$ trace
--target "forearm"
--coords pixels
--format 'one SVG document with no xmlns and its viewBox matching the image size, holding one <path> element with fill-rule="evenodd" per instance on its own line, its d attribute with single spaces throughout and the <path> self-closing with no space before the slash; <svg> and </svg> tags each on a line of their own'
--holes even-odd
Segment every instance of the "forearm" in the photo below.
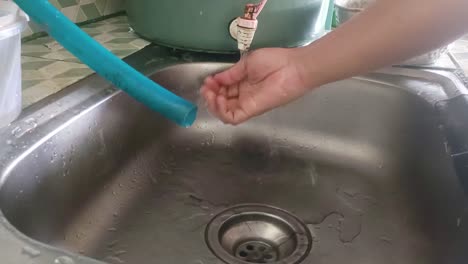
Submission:
<svg viewBox="0 0 468 264">
<path fill-rule="evenodd" d="M 297 60 L 297 64 L 303 78 L 304 84 L 308 87 L 315 87 L 320 85 L 377 69 L 423 53 L 448 43 L 459 37 L 468 30 L 468 0 L 379 0 L 375 4 L 347 23 L 341 26 L 323 38 L 304 48 L 295 49 L 293 53 Z"/>
</svg>

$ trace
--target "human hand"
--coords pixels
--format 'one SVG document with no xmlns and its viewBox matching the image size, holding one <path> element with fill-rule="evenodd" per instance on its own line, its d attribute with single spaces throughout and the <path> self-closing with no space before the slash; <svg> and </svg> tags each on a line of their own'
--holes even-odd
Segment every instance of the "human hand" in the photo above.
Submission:
<svg viewBox="0 0 468 264">
<path fill-rule="evenodd" d="M 201 93 L 205 100 L 209 111 L 225 123 L 235 125 L 239 124 L 251 118 L 262 114 L 276 107 L 286 104 L 303 95 L 308 90 L 302 79 L 298 61 L 294 53 L 294 49 L 270 48 L 272 49 L 262 49 L 252 52 L 246 57 L 242 58 L 239 62 L 229 69 L 221 73 L 206 78 L 201 89 Z"/>
</svg>

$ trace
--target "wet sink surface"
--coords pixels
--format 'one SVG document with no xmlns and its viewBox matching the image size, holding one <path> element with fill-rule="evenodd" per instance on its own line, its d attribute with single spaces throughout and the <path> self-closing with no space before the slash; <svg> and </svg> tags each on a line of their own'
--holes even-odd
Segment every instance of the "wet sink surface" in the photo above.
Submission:
<svg viewBox="0 0 468 264">
<path fill-rule="evenodd" d="M 201 108 L 197 123 L 191 128 L 180 128 L 168 122 L 122 93 L 113 94 L 54 131 L 50 137 L 39 142 L 9 173 L 0 190 L 0 207 L 7 219 L 21 232 L 39 241 L 110 263 L 223 263 L 209 248 L 205 240 L 206 225 L 221 211 L 242 204 L 259 204 L 279 208 L 296 216 L 309 231 L 312 239 L 310 253 L 301 263 L 398 263 L 402 264 L 431 263 L 464 263 L 468 238 L 463 217 L 466 202 L 431 105 L 409 91 L 377 82 L 371 78 L 341 81 L 318 89 L 299 101 L 237 127 L 224 126 Z M 166 69 L 155 74 L 151 77 L 186 98 L 200 102 L 197 91 L 203 77 L 224 67 L 220 64 L 189 64 Z M 252 231 L 252 237 L 261 235 Z"/>
</svg>

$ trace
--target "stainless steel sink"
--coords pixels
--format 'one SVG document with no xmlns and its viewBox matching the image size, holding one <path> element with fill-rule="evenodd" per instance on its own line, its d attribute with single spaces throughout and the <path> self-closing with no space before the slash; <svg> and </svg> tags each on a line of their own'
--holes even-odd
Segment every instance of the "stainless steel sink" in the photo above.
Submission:
<svg viewBox="0 0 468 264">
<path fill-rule="evenodd" d="M 438 103 L 467 93 L 449 73 L 393 68 L 321 87 L 301 100 L 237 127 L 225 126 L 215 119 L 201 106 L 197 123 L 192 128 L 180 128 L 112 88 L 97 76 L 93 76 L 28 109 L 20 120 L 1 132 L 0 208 L 3 216 L 0 228 L 0 256 L 8 263 L 64 264 L 81 263 L 173 263 L 196 264 L 219 263 L 346 263 L 350 264 L 379 263 L 419 264 L 468 263 L 468 204 L 453 164 L 449 145 L 435 107 Z M 198 88 L 204 77 L 229 65 L 222 63 L 178 64 L 158 71 L 147 64 L 145 70 L 155 80 L 190 100 L 199 101 Z"/>
</svg>

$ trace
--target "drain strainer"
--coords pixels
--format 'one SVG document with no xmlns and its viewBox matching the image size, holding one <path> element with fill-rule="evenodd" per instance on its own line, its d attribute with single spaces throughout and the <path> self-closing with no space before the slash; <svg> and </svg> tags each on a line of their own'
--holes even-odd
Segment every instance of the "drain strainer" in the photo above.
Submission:
<svg viewBox="0 0 468 264">
<path fill-rule="evenodd" d="M 213 218 L 206 228 L 206 241 L 209 247 L 214 254 L 226 263 L 233 264 L 258 263 L 295 264 L 300 262 L 309 254 L 312 244 L 312 238 L 309 230 L 297 217 L 283 210 L 268 205 L 241 205 L 230 208 L 222 212 Z"/>
</svg>

